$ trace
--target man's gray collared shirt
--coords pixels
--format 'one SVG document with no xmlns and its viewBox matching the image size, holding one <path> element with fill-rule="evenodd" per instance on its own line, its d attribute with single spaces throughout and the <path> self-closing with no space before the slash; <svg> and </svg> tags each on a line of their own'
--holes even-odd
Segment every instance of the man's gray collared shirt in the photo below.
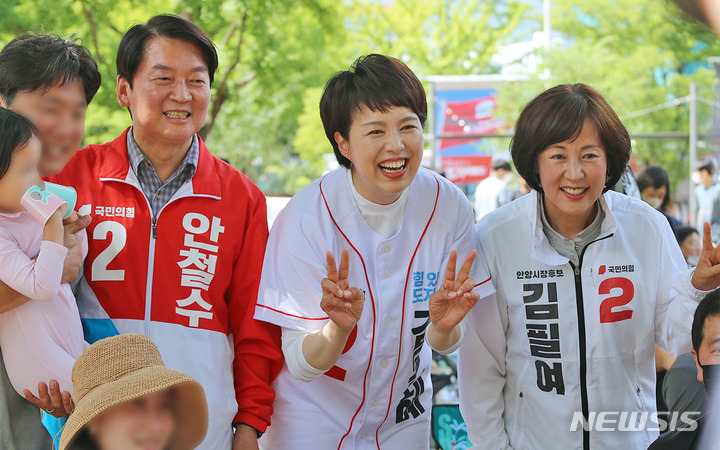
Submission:
<svg viewBox="0 0 720 450">
<path fill-rule="evenodd" d="M 148 200 L 154 218 L 186 181 L 192 178 L 196 170 L 199 156 L 199 138 L 194 134 L 191 145 L 183 161 L 165 182 L 161 183 L 153 165 L 138 146 L 133 136 L 133 129 L 131 128 L 127 135 L 127 144 L 130 166 L 137 177 L 142 191 Z"/>
</svg>

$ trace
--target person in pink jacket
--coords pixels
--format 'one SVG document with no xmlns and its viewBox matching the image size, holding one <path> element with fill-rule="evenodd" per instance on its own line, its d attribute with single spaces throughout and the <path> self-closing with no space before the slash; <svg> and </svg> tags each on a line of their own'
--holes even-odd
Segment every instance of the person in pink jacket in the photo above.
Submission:
<svg viewBox="0 0 720 450">
<path fill-rule="evenodd" d="M 0 280 L 32 300 L 12 310 L 0 315 L 0 344 L 10 380 L 15 390 L 22 396 L 26 388 L 38 396 L 38 384 L 49 379 L 57 380 L 62 390 L 72 392 L 71 372 L 73 363 L 86 346 L 75 299 L 68 283 L 60 283 L 67 249 L 63 245 L 63 216 L 68 208 L 60 198 L 43 189 L 35 187 L 28 191 L 39 179 L 37 167 L 41 151 L 36 128 L 28 119 L 7 109 L 0 109 L 0 129 L 3 135 L 0 141 L 0 261 Z M 86 245 L 84 231 L 80 241 Z"/>
</svg>

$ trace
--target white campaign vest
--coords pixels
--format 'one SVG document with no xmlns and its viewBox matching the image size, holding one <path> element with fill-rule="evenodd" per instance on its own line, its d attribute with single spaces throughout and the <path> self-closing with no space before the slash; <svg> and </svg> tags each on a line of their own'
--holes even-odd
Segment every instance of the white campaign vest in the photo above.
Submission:
<svg viewBox="0 0 720 450">
<path fill-rule="evenodd" d="M 476 227 L 497 292 L 497 305 L 501 319 L 478 310 L 470 311 L 468 334 L 477 333 L 462 345 L 478 345 L 478 334 L 489 354 L 500 355 L 495 363 L 474 347 L 461 349 L 461 405 L 473 443 L 479 448 L 496 448 L 507 442 L 515 449 L 582 449 L 645 449 L 658 436 L 658 425 L 650 416 L 655 410 L 655 380 L 654 347 L 655 343 L 673 353 L 689 351 L 692 317 L 698 298 L 687 298 L 692 294 L 678 295 L 672 286 L 687 267 L 666 219 L 641 201 L 611 191 L 601 196 L 600 203 L 606 215 L 598 238 L 586 247 L 579 265 L 575 266 L 551 247 L 542 230 L 537 193 L 527 195 L 487 216 Z M 487 414 L 476 412 L 473 402 L 498 397 L 498 385 L 503 397 L 499 408 L 487 407 Z M 610 420 L 598 427 L 625 431 L 597 431 L 598 420 Z M 504 413 L 501 420 L 494 420 L 486 415 L 499 415 L 504 402 Z M 504 386 L 494 381 L 504 371 Z M 585 417 L 590 421 L 587 433 L 582 430 Z M 505 435 L 498 431 L 498 423 L 504 424 Z M 494 327 L 497 331 L 493 338 L 488 330 Z"/>
</svg>

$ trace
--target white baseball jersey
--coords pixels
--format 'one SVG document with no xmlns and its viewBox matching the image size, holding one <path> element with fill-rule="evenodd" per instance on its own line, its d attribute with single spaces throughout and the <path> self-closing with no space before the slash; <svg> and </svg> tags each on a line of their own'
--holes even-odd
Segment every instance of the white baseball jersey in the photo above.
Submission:
<svg viewBox="0 0 720 450">
<path fill-rule="evenodd" d="M 474 231 L 471 206 L 462 193 L 451 183 L 425 169 L 420 170 L 410 186 L 402 226 L 397 234 L 386 239 L 375 232 L 364 220 L 354 202 L 345 169 L 341 168 L 316 181 L 296 195 L 275 221 L 266 252 L 255 317 L 287 328 L 313 332 L 323 327 L 329 319 L 320 306 L 322 295 L 321 280 L 327 276 L 326 252 L 331 250 L 338 260 L 343 247 L 350 251 L 349 284 L 366 292 L 363 313 L 336 365 L 308 384 L 298 380 L 284 367 L 274 384 L 276 395 L 271 425 L 259 443 L 269 449 L 311 448 L 324 449 L 397 448 L 428 448 L 432 391 L 430 375 L 431 350 L 425 343 L 425 333 L 429 323 L 428 300 L 441 284 L 450 251 L 457 250 L 461 262 L 472 249 L 480 251 Z M 479 286 L 475 288 L 483 298 L 494 292 L 483 257 L 479 254 L 472 274 Z"/>
</svg>

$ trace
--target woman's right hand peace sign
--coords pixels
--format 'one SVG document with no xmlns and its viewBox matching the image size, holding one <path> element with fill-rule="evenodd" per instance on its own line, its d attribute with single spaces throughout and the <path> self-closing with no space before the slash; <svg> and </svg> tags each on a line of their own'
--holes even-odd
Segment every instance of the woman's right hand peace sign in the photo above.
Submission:
<svg viewBox="0 0 720 450">
<path fill-rule="evenodd" d="M 320 305 L 322 309 L 339 328 L 348 332 L 352 330 L 360 319 L 364 303 L 364 292 L 354 287 L 351 287 L 348 280 L 349 270 L 349 251 L 344 247 L 341 254 L 341 261 L 338 269 L 332 252 L 326 253 L 328 271 L 327 278 L 323 279 L 321 283 L 323 295 Z"/>
<path fill-rule="evenodd" d="M 448 332 L 453 330 L 463 319 L 480 298 L 479 293 L 473 291 L 476 282 L 470 275 L 473 264 L 477 254 L 473 249 L 468 255 L 459 272 L 456 274 L 457 253 L 454 249 L 450 254 L 443 282 L 439 290 L 431 295 L 429 301 L 429 310 L 431 323 L 440 331 Z"/>
</svg>

